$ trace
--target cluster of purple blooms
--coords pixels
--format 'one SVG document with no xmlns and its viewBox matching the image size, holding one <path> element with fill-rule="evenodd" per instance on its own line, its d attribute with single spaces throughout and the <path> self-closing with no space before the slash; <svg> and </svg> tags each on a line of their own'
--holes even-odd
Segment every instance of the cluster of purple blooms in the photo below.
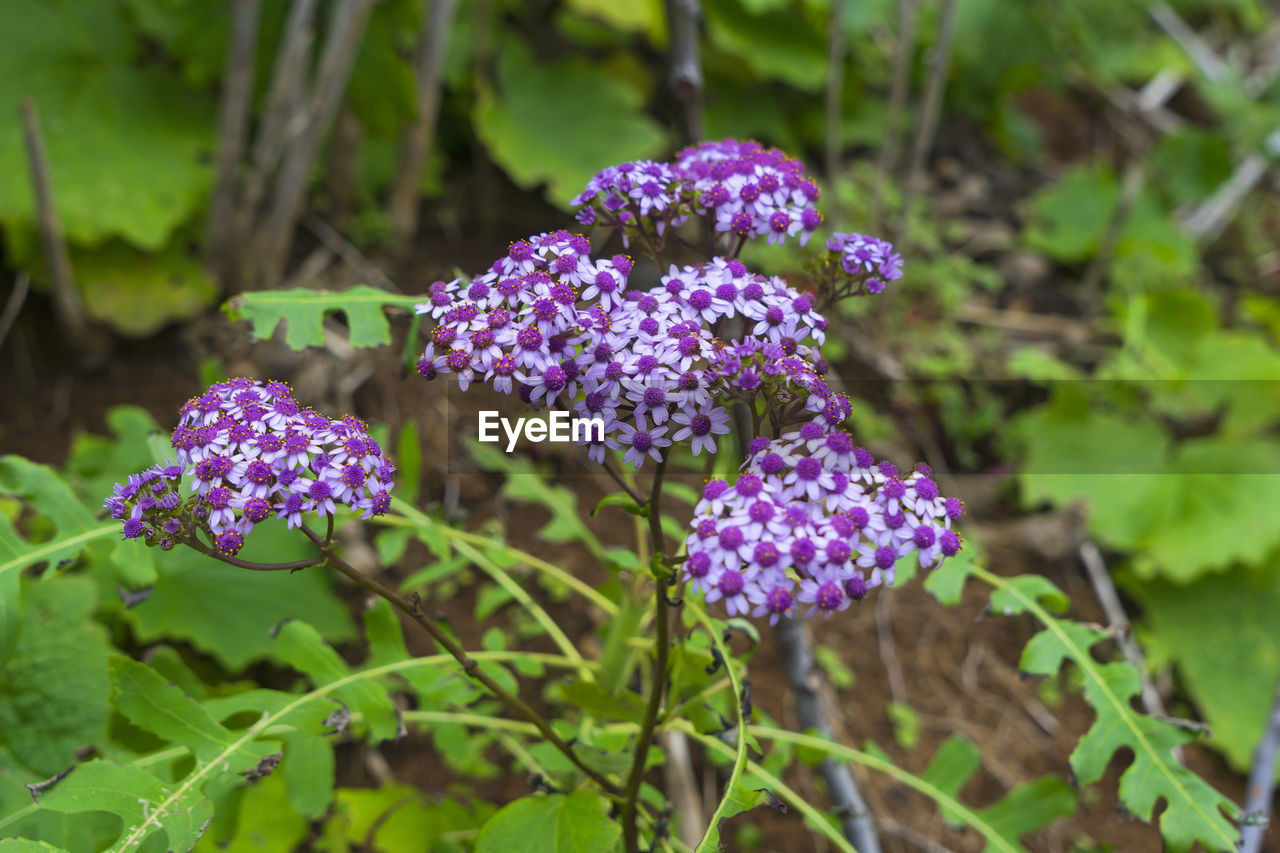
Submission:
<svg viewBox="0 0 1280 853">
<path fill-rule="evenodd" d="M 588 242 L 579 235 L 555 232 L 519 241 L 481 277 L 432 285 L 430 300 L 417 308 L 438 322 L 417 365 L 421 375 L 454 374 L 463 390 L 479 379 L 502 393 L 517 393 L 532 405 L 567 409 L 604 423 L 603 435 L 592 434 L 588 452 L 598 462 L 611 450 L 624 450 L 624 459 L 639 469 L 647 457 L 656 461 L 673 442 L 689 442 L 694 455 L 716 449 L 716 437 L 729 432 L 724 396 L 752 401 L 763 396 L 765 406 L 791 414 L 806 411 L 822 413 L 835 424 L 848 416 L 848 400 L 831 391 L 808 359 L 824 339 L 828 321 L 813 308 L 812 300 L 777 278 L 751 273 L 739 260 L 722 258 L 670 270 L 649 290 L 625 290 L 632 263 L 626 256 L 592 261 Z M 738 317 L 747 334 L 740 340 L 725 344 L 725 321 Z"/>
<path fill-rule="evenodd" d="M 827 241 L 831 278 L 838 280 L 843 279 L 832 295 L 835 300 L 853 296 L 876 295 L 882 292 L 888 282 L 902 277 L 902 260 L 889 242 L 875 237 L 854 233 L 835 233 Z"/>
<path fill-rule="evenodd" d="M 671 227 L 679 227 L 692 216 L 704 217 L 713 231 L 731 234 L 741 240 L 764 236 L 771 245 L 796 236 L 802 246 L 823 221 L 815 206 L 820 194 L 817 184 L 805 176 L 802 162 L 776 149 L 767 149 L 757 142 L 728 139 L 703 143 L 681 151 L 673 162 L 635 161 L 609 167 L 596 174 L 572 203 L 582 208 L 577 219 L 585 225 L 601 224 L 621 228 L 624 238 L 655 236 L 659 238 Z"/>
<path fill-rule="evenodd" d="M 771 622 L 809 604 L 806 614 L 839 612 L 880 584 L 892 584 L 897 560 L 915 553 L 922 567 L 933 567 L 961 550 L 962 539 L 950 526 L 964 514 L 961 501 L 941 495 L 926 465 L 902 475 L 890 462 L 876 462 L 868 451 L 855 445 L 849 434 L 814 420 L 776 439 L 756 438 L 742 473 L 732 485 L 721 479 L 711 480 L 705 488 L 688 538 L 684 577 L 705 592 L 708 602 L 723 600 L 729 613 L 768 616 Z"/>
<path fill-rule="evenodd" d="M 174 541 L 206 530 L 217 553 L 230 557 L 239 552 L 254 526 L 272 516 L 286 520 L 289 527 L 301 526 L 303 513 L 333 516 L 342 505 L 366 518 L 388 511 L 395 469 L 363 422 L 349 415 L 336 421 L 298 404 L 286 383 L 236 379 L 218 383 L 183 405 L 171 441 L 179 463 L 150 469 L 117 486 L 105 504 L 112 517 L 123 521 L 125 538 L 145 538 L 148 543 L 171 547 Z M 184 503 L 177 487 L 183 475 L 189 477 L 191 496 Z"/>
</svg>

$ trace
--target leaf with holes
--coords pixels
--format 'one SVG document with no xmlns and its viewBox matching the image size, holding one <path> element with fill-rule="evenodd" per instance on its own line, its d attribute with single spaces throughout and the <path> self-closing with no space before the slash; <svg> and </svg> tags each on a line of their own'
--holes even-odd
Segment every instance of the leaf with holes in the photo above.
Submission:
<svg viewBox="0 0 1280 853">
<path fill-rule="evenodd" d="M 223 308 L 233 320 L 245 320 L 251 323 L 253 336 L 259 340 L 270 338 L 282 321 L 286 324 L 285 342 L 294 350 L 324 345 L 324 318 L 339 311 L 345 316 L 349 331 L 349 344 L 354 347 L 373 347 L 391 344 L 389 324 L 384 312 L 389 306 L 411 310 L 423 298 L 394 293 L 362 284 L 344 291 L 313 290 L 304 288 L 282 291 L 262 291 L 243 293 L 228 301 Z"/>
<path fill-rule="evenodd" d="M 1212 852 L 1233 850 L 1238 834 L 1230 819 L 1238 812 L 1234 803 L 1172 757 L 1172 749 L 1193 739 L 1193 735 L 1167 722 L 1134 711 L 1130 701 L 1141 691 L 1138 671 L 1126 662 L 1097 663 L 1090 649 L 1110 636 L 1099 628 L 1052 616 L 1041 602 L 1062 603 L 1061 593 L 1046 582 L 1030 585 L 1020 580 L 999 577 L 969 562 L 948 561 L 928 576 L 925 586 L 941 600 L 956 599 L 966 579 L 976 577 L 994 588 L 1003 601 L 1003 613 L 1030 613 L 1046 627 L 1026 644 L 1021 660 L 1021 670 L 1033 675 L 1054 676 L 1068 660 L 1083 673 L 1085 698 L 1098 714 L 1093 724 L 1079 742 L 1069 759 L 1077 780 L 1083 786 L 1099 781 L 1116 751 L 1128 748 L 1135 758 L 1120 777 L 1119 798 L 1123 806 L 1138 817 L 1149 822 L 1159 799 L 1167 802 L 1158 824 L 1168 849 L 1186 851 L 1198 842 Z"/>
</svg>

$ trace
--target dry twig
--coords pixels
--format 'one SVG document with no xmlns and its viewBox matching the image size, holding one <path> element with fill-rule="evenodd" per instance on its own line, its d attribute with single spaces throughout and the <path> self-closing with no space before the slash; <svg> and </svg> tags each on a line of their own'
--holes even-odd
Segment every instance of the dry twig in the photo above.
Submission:
<svg viewBox="0 0 1280 853">
<path fill-rule="evenodd" d="M 253 86 L 255 53 L 261 0 L 236 0 L 232 15 L 231 38 L 224 74 L 224 84 L 220 104 L 219 133 L 215 163 L 215 181 L 208 214 L 206 250 L 214 268 L 225 270 L 228 266 L 226 259 L 234 243 L 233 217 L 236 201 L 239 169 L 247 140 Z"/>
<path fill-rule="evenodd" d="M 783 617 L 775 627 L 775 635 L 786 673 L 794 695 L 799 727 L 803 730 L 813 728 L 828 737 L 834 736 L 830 710 L 822 700 L 820 675 L 812 653 L 806 627 L 801 620 Z M 826 757 L 819 766 L 832 800 L 832 811 L 840 816 L 843 834 L 861 853 L 880 853 L 881 849 L 873 818 L 847 764 Z"/>
<path fill-rule="evenodd" d="M 425 30 L 420 37 L 415 58 L 415 80 L 417 88 L 417 119 L 402 133 L 397 169 L 388 204 L 388 211 L 394 233 L 401 243 L 407 243 L 416 231 L 418 220 L 419 184 L 433 144 L 442 96 L 442 77 L 449 39 L 458 0 L 423 0 L 423 19 Z"/>
<path fill-rule="evenodd" d="M 1244 808 L 1246 823 L 1242 826 L 1239 853 L 1259 853 L 1269 822 L 1269 816 L 1274 789 L 1277 752 L 1280 747 L 1280 681 L 1278 681 L 1264 735 L 1257 746 L 1247 784 Z"/>
</svg>

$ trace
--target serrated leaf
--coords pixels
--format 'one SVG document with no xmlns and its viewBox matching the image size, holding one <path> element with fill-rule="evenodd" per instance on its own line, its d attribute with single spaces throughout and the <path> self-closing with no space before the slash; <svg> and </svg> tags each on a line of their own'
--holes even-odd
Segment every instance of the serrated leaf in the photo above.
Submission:
<svg viewBox="0 0 1280 853">
<path fill-rule="evenodd" d="M 96 600 L 93 584 L 82 578 L 64 576 L 26 585 L 21 616 L 9 654 L 0 660 L 0 753 L 7 752 L 38 778 L 48 778 L 74 764 L 76 751 L 105 737 L 109 691 L 107 668 L 108 645 L 105 630 L 90 619 Z"/>
<path fill-rule="evenodd" d="M 281 626 L 276 637 L 276 654 L 287 663 L 306 675 L 318 686 L 341 682 L 349 673 L 347 665 L 314 628 L 304 622 L 292 621 Z M 339 687 L 335 695 L 353 710 L 358 710 L 368 723 L 372 737 L 377 740 L 396 738 L 401 724 L 396 708 L 385 688 L 371 681 L 359 680 Z"/>
<path fill-rule="evenodd" d="M 598 793 L 581 788 L 568 795 L 557 794 L 522 798 L 504 807 L 484 824 L 476 840 L 476 853 L 530 853 L 553 850 L 557 853 L 597 853 L 611 849 L 621 835 L 621 826 L 607 816 L 608 804 Z"/>
<path fill-rule="evenodd" d="M 411 310 L 423 298 L 393 293 L 366 285 L 358 286 L 338 292 L 302 288 L 284 291 L 258 291 L 239 294 L 226 303 L 225 309 L 232 320 L 246 320 L 253 324 L 252 333 L 256 339 L 269 339 L 281 321 L 286 324 L 285 342 L 295 350 L 324 345 L 324 317 L 339 311 L 345 316 L 349 331 L 349 344 L 354 347 L 372 347 L 390 344 L 389 323 L 384 313 L 385 307 L 396 306 Z"/>
<path fill-rule="evenodd" d="M 212 809 L 207 799 L 194 790 L 187 790 L 185 796 L 153 775 L 139 768 L 94 759 L 75 768 L 69 775 L 40 796 L 41 808 L 70 813 L 106 811 L 120 817 L 124 824 L 124 833 L 112 846 L 111 851 L 135 849 L 136 845 L 157 829 L 162 829 L 167 836 L 170 848 L 184 853 L 192 849 L 212 816 Z"/>
<path fill-rule="evenodd" d="M 474 129 L 492 157 L 515 183 L 528 190 L 544 183 L 549 199 L 564 207 L 597 171 L 619 161 L 657 155 L 666 140 L 665 132 L 641 111 L 643 94 L 630 83 L 601 73 L 599 68 L 577 58 L 535 62 L 522 42 L 510 39 L 499 52 L 496 75 L 498 91 L 480 90 L 473 113 Z"/>
<path fill-rule="evenodd" d="M 220 761 L 227 772 L 242 773 L 256 766 L 270 752 L 257 745 L 237 744 L 237 736 L 217 722 L 204 707 L 170 683 L 149 666 L 120 655 L 112 655 L 108 661 L 112 687 L 112 705 L 135 725 L 166 740 L 189 748 L 196 759 L 203 762 Z"/>
<path fill-rule="evenodd" d="M 1116 751 L 1128 748 L 1135 758 L 1120 777 L 1119 798 L 1126 809 L 1145 821 L 1151 821 L 1156 803 L 1163 798 L 1168 803 L 1159 820 L 1160 833 L 1171 850 L 1183 851 L 1198 842 L 1211 851 L 1232 851 L 1238 835 L 1230 819 L 1237 811 L 1235 804 L 1173 758 L 1172 748 L 1191 740 L 1194 736 L 1172 724 L 1134 711 L 1130 703 L 1141 691 L 1139 673 L 1126 662 L 1099 664 L 1092 656 L 1091 647 L 1108 636 L 1097 628 L 1053 616 L 1025 592 L 1026 588 L 971 564 L 951 568 L 945 563 L 940 570 L 979 578 L 998 591 L 1007 591 L 1021 609 L 1034 615 L 1046 628 L 1031 638 L 1022 654 L 1020 668 L 1033 675 L 1054 675 L 1067 660 L 1077 665 L 1084 679 L 1084 696 L 1098 715 L 1071 755 L 1070 762 L 1079 784 L 1089 785 L 1101 778 Z"/>
<path fill-rule="evenodd" d="M 0 657 L 7 653 L 20 620 L 20 576 L 24 568 L 44 564 L 47 573 L 77 558 L 85 547 L 94 541 L 106 538 L 118 529 L 118 522 L 98 522 L 67 485 L 52 469 L 18 456 L 0 456 L 0 494 L 17 497 L 51 522 L 56 530 L 46 539 L 35 543 L 23 538 L 7 515 L 0 513 Z"/>
</svg>

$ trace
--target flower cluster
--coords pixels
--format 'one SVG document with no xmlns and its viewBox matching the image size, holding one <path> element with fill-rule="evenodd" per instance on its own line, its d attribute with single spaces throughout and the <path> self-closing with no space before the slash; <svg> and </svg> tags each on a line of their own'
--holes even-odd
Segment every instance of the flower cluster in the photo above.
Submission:
<svg viewBox="0 0 1280 853">
<path fill-rule="evenodd" d="M 814 206 L 820 194 L 817 184 L 804 176 L 803 163 L 777 149 L 766 149 L 758 143 L 728 139 L 703 143 L 680 151 L 676 161 L 676 172 L 693 193 L 695 210 L 714 219 L 716 231 L 731 233 L 741 238 L 766 236 L 769 243 L 780 243 L 790 236 L 798 236 L 802 246 L 822 222 L 822 216 Z"/>
<path fill-rule="evenodd" d="M 875 295 L 883 291 L 887 282 L 898 279 L 902 276 L 901 259 L 889 242 L 875 237 L 853 233 L 835 233 L 828 240 L 826 244 L 844 275 L 849 280 L 840 298 L 864 294 Z"/>
<path fill-rule="evenodd" d="M 112 517 L 123 520 L 125 538 L 192 535 L 199 529 L 209 533 L 216 551 L 234 557 L 255 525 L 274 515 L 294 527 L 301 525 L 304 512 L 332 517 L 340 504 L 366 518 L 387 512 L 395 469 L 361 420 L 348 416 L 336 421 L 298 404 L 286 383 L 236 379 L 214 384 L 205 393 L 184 403 L 170 443 L 178 455 L 178 464 L 144 472 L 118 487 L 105 504 Z M 178 495 L 178 482 L 184 475 L 190 478 L 191 497 L 183 503 Z M 163 494 L 157 494 L 160 481 L 165 483 Z"/>
<path fill-rule="evenodd" d="M 430 300 L 417 309 L 439 321 L 417 365 L 421 375 L 454 374 L 463 389 L 478 378 L 502 393 L 515 393 L 536 406 L 571 408 L 582 418 L 598 419 L 604 427 L 587 441 L 591 457 L 602 462 L 607 450 L 622 450 L 627 461 L 639 468 L 646 458 L 657 460 L 671 443 L 688 441 L 695 455 L 716 450 L 716 437 L 729 431 L 725 397 L 752 400 L 758 393 L 775 413 L 823 412 L 835 424 L 848 416 L 847 400 L 832 409 L 827 402 L 836 399 L 806 359 L 824 341 L 827 322 L 809 300 L 780 279 L 752 273 L 737 259 L 714 258 L 707 263 L 670 269 L 652 289 L 625 291 L 632 263 L 625 255 L 593 262 L 586 239 L 558 231 L 518 242 L 483 277 L 433 285 Z M 742 340 L 726 344 L 726 321 L 738 317 L 748 333 Z"/>
<path fill-rule="evenodd" d="M 587 239 L 559 230 L 512 243 L 506 256 L 495 262 L 488 272 L 469 281 L 437 282 L 431 286 L 429 302 L 418 305 L 418 313 L 428 314 L 438 322 L 418 363 L 418 372 L 429 379 L 440 373 L 453 373 L 464 391 L 477 376 L 500 392 L 509 393 L 518 386 L 528 398 L 550 405 L 563 394 L 572 397 L 576 393 L 579 370 L 576 341 L 591 318 L 577 307 L 580 299 L 594 300 L 605 312 L 620 301 L 632 263 L 622 254 L 607 260 L 592 261 Z"/>
<path fill-rule="evenodd" d="M 704 217 L 712 231 L 733 235 L 741 241 L 761 236 L 774 245 L 794 236 L 803 245 L 823 221 L 815 205 L 820 193 L 816 182 L 804 176 L 803 163 L 776 149 L 767 149 L 755 142 L 729 139 L 705 143 L 681 151 L 672 163 L 637 161 L 609 167 L 596 174 L 572 203 L 582 208 L 577 219 L 587 225 L 603 224 L 621 229 L 624 240 L 661 238 L 668 228 L 681 226 L 690 216 Z"/>
<path fill-rule="evenodd" d="M 148 545 L 157 545 L 166 551 L 172 549 L 186 526 L 183 501 L 179 490 L 183 469 L 181 465 L 165 464 L 153 466 L 129 477 L 125 483 L 117 483 L 104 505 L 111 517 L 122 522 L 124 537 L 128 539 L 143 538 Z"/>
<path fill-rule="evenodd" d="M 846 433 L 814 421 L 775 440 L 756 438 L 743 472 L 732 485 L 721 479 L 708 482 L 696 510 L 683 575 L 711 601 L 723 599 L 729 613 L 769 617 L 771 622 L 808 604 L 806 616 L 821 611 L 825 616 L 844 609 L 881 583 L 893 584 L 896 561 L 914 553 L 922 567 L 934 566 L 959 552 L 963 541 L 950 525 L 964 514 L 961 501 L 940 495 L 926 465 L 902 475 L 890 462 L 877 462 Z"/>
</svg>

